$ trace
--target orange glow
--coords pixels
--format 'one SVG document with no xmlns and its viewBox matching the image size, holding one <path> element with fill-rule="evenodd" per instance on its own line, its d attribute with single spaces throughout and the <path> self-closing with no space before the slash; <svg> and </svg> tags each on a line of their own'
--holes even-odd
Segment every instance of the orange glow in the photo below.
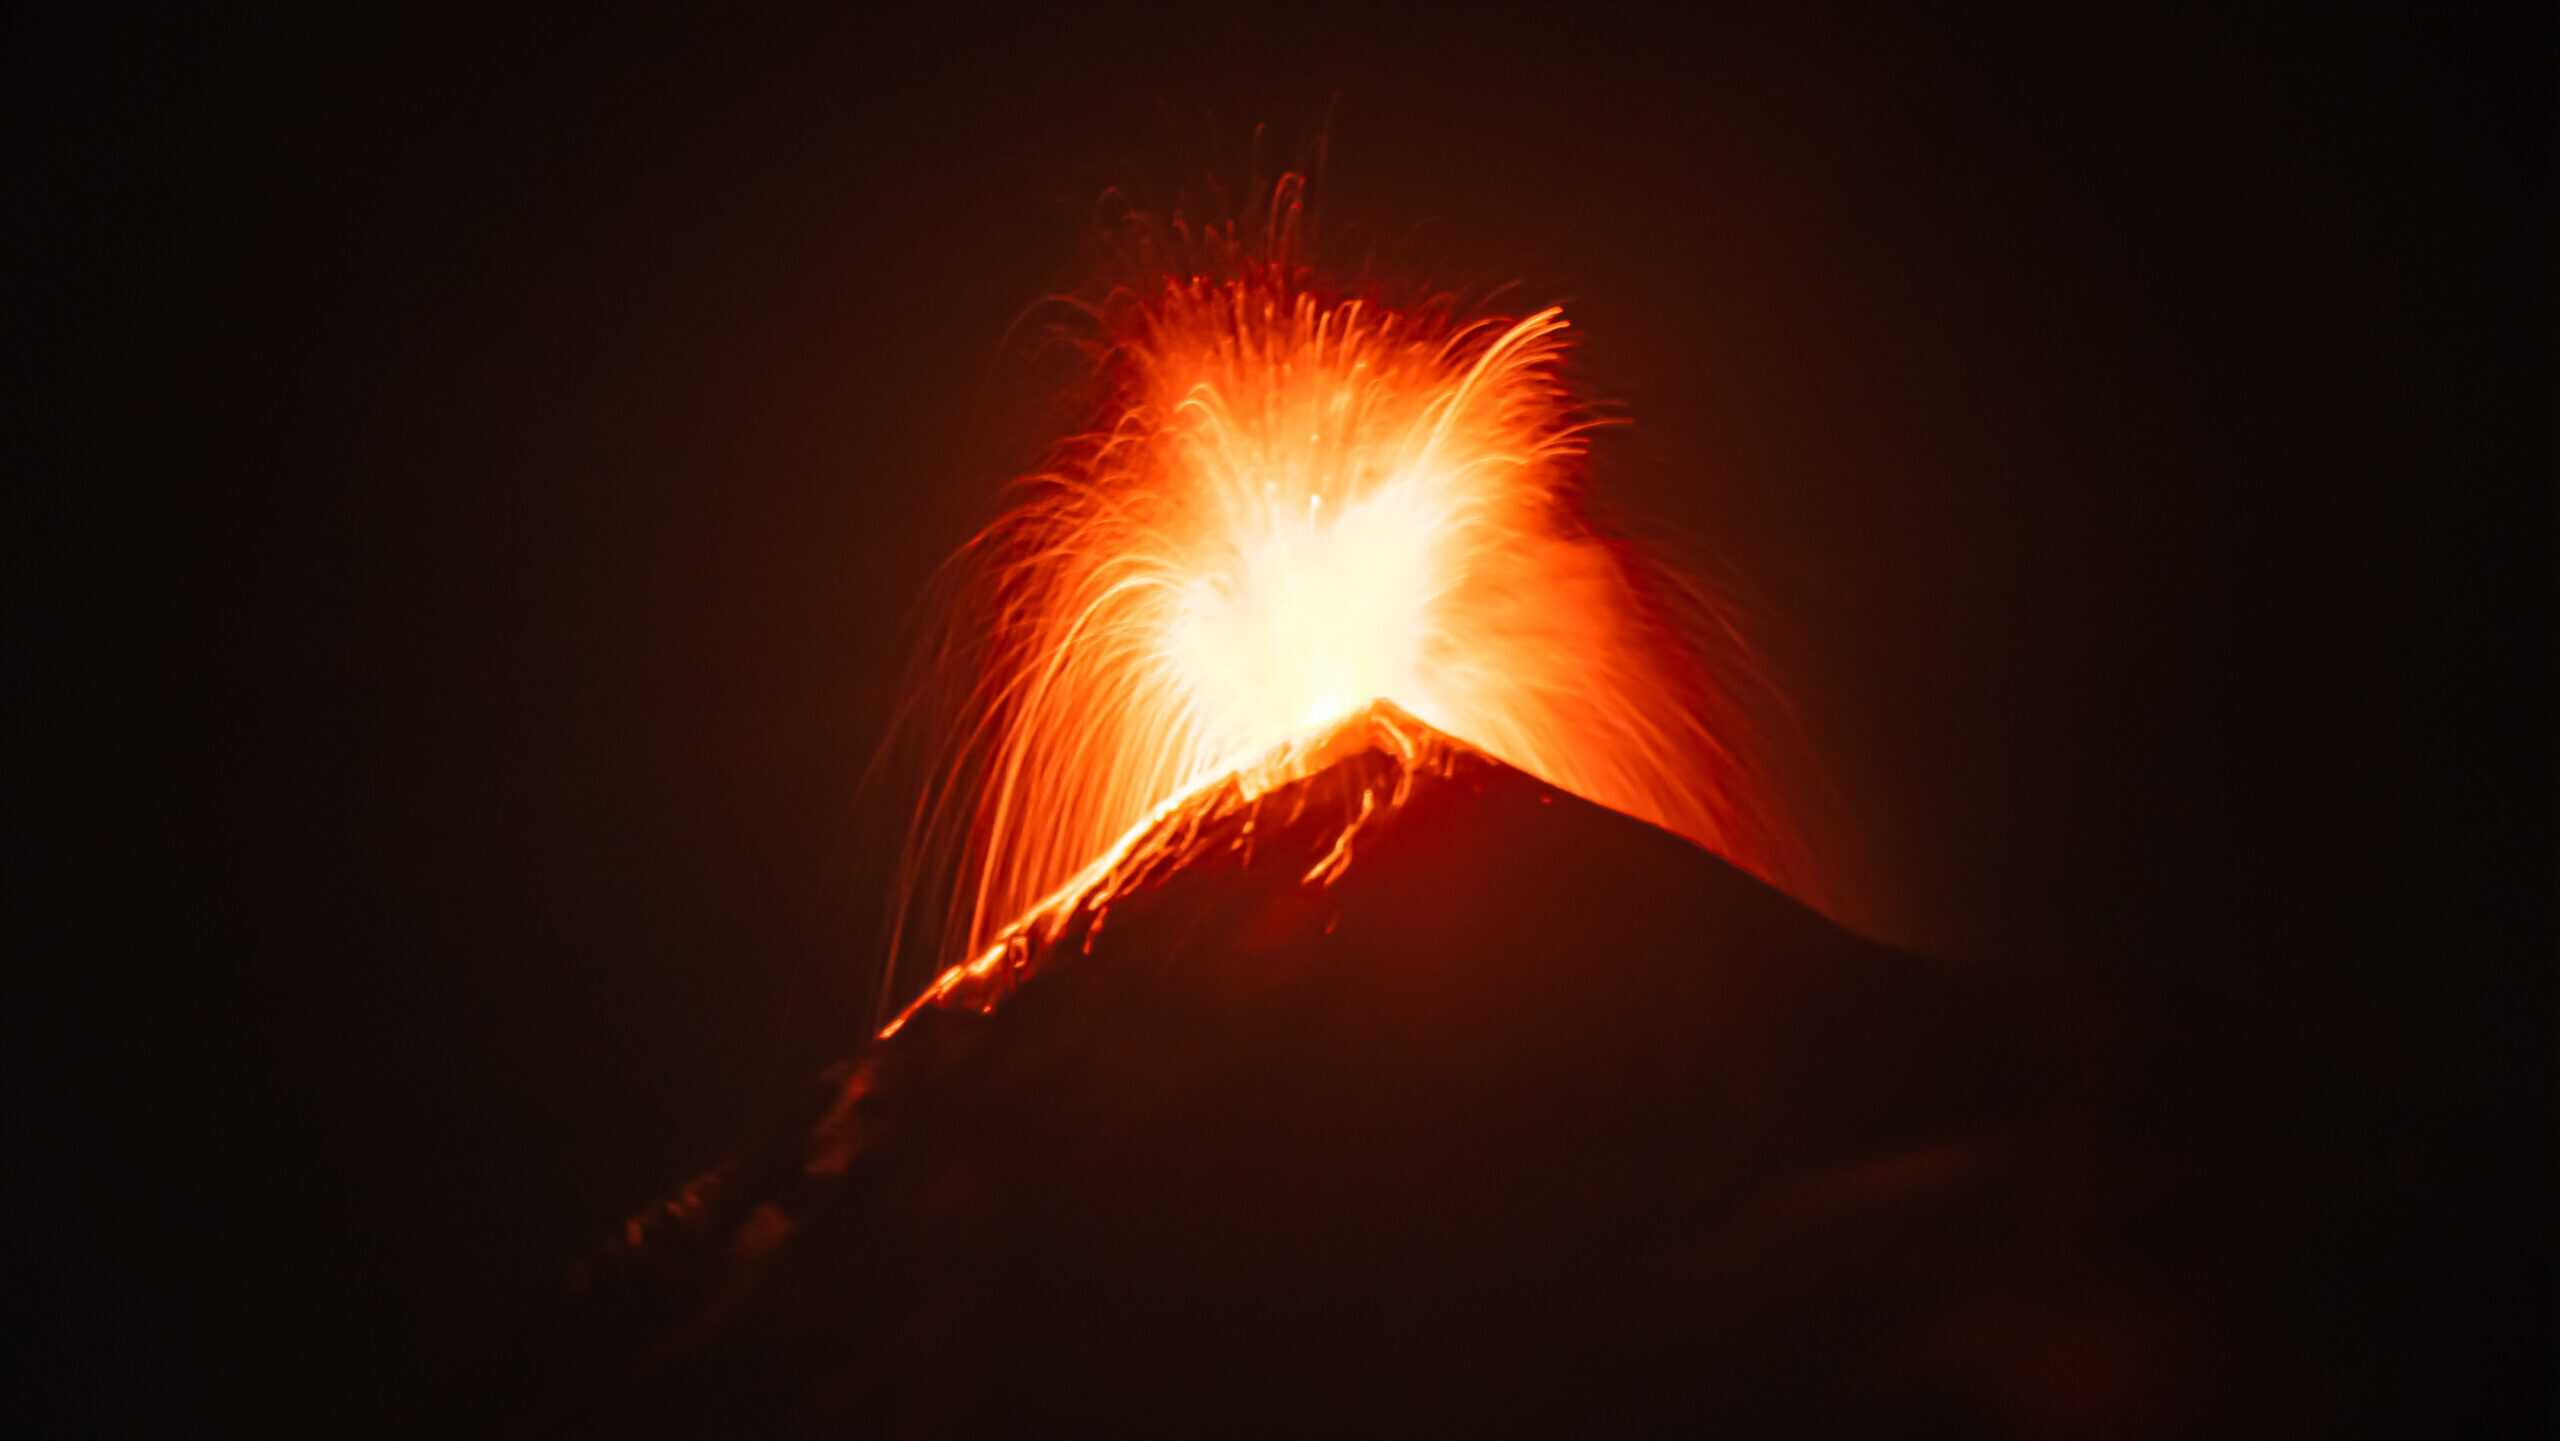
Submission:
<svg viewBox="0 0 2560 1441">
<path fill-rule="evenodd" d="M 1295 183 L 1283 183 L 1258 246 L 1228 227 L 1185 238 L 1181 262 L 1097 305 L 1105 426 L 1073 442 L 963 554 L 964 575 L 981 587 L 947 663 L 968 673 L 964 716 L 916 821 L 917 854 L 957 863 L 944 949 L 955 957 L 984 957 L 1010 924 L 1078 880 L 1171 801 L 1252 763 L 1256 784 L 1278 784 L 1269 757 L 1377 699 L 1559 787 L 1678 832 L 1777 882 L 1802 881 L 1744 769 L 1748 658 L 1702 593 L 1594 528 L 1582 507 L 1584 439 L 1595 421 L 1562 378 L 1567 319 L 1554 307 L 1517 317 L 1462 316 L 1444 301 L 1406 308 L 1327 288 L 1294 254 Z"/>
</svg>

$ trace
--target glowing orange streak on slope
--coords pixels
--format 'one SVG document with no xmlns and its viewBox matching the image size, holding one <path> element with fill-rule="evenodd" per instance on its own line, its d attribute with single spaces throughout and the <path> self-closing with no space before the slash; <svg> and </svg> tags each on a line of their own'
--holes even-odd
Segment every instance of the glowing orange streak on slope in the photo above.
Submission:
<svg viewBox="0 0 2560 1441">
<path fill-rule="evenodd" d="M 1373 709 L 1366 726 L 1347 731 L 1317 730 L 1300 734 L 1267 754 L 1207 777 L 1158 805 L 1082 871 L 1010 922 L 991 943 L 969 960 L 946 968 L 928 988 L 877 1033 L 883 1040 L 895 1035 L 918 1011 L 950 1001 L 965 986 L 993 978 L 1006 963 L 1027 967 L 1034 947 L 1054 937 L 1081 912 L 1092 917 L 1086 947 L 1131 874 L 1148 860 L 1179 851 L 1225 807 L 1251 804 L 1286 781 L 1322 769 L 1347 740 L 1380 746 L 1396 757 L 1396 781 L 1385 803 L 1400 807 L 1409 794 L 1417 771 L 1449 763 L 1454 746 L 1408 732 L 1391 711 Z M 1303 885 L 1331 885 L 1349 866 L 1353 838 L 1378 807 L 1377 791 L 1364 786 L 1359 809 L 1315 865 L 1300 878 Z M 1242 830 L 1249 841 L 1254 826 L 1249 820 Z"/>
</svg>

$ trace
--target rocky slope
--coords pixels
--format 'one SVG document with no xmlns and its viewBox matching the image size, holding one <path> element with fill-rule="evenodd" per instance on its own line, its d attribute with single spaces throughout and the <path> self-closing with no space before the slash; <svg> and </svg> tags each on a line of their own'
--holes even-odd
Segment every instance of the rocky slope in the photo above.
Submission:
<svg viewBox="0 0 2560 1441">
<path fill-rule="evenodd" d="M 2269 1414 L 2280 1347 L 2264 1306 L 2266 1195 L 2256 1122 L 2223 1103 L 2235 1065 L 2210 1024 L 2021 978 L 1968 973 L 1858 939 L 1680 838 L 1581 801 L 1384 709 L 1345 725 L 1308 777 L 1251 798 L 1233 784 L 1194 797 L 981 965 L 955 973 L 736 1161 L 640 1216 L 582 1274 L 577 1312 L 516 1418 L 530 1434 L 884 1434 L 1706 1431 L 1752 1434 L 2168 1435 Z"/>
</svg>

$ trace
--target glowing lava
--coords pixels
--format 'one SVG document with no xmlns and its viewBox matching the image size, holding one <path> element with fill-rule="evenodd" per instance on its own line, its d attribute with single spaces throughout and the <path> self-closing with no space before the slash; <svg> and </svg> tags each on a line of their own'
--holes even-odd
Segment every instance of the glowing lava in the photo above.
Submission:
<svg viewBox="0 0 2560 1441">
<path fill-rule="evenodd" d="M 1592 527 L 1582 506 L 1584 436 L 1595 422 L 1560 376 L 1567 322 L 1554 307 L 1520 317 L 1462 316 L 1445 300 L 1400 309 L 1373 296 L 1329 291 L 1294 254 L 1295 184 L 1288 185 L 1258 246 L 1230 227 L 1186 237 L 1175 272 L 1119 290 L 1097 307 L 1106 424 L 1072 443 L 963 554 L 980 589 L 945 660 L 972 675 L 963 716 L 917 819 L 916 853 L 956 870 L 944 953 L 981 958 L 1007 926 L 1093 869 L 1170 803 L 1247 764 L 1263 786 L 1292 742 L 1379 699 L 1561 788 L 1676 831 L 1775 881 L 1794 879 L 1790 851 L 1744 769 L 1754 673 L 1731 628 L 1702 594 Z"/>
</svg>

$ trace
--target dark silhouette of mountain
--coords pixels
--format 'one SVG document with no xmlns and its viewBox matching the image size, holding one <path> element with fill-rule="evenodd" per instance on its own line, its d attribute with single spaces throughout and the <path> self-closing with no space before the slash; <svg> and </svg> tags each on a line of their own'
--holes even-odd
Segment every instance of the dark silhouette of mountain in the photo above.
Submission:
<svg viewBox="0 0 2560 1441">
<path fill-rule="evenodd" d="M 2294 1091 L 2232 1022 L 2086 979 L 1974 972 L 1859 939 L 1681 838 L 1574 798 L 1384 708 L 1346 724 L 1313 774 L 1250 800 L 1232 783 L 1179 806 L 1105 875 L 974 974 L 957 973 L 738 1159 L 639 1217 L 591 1264 L 508 1408 L 529 1434 L 1577 1433 L 2158 1435 L 2289 1428 L 2352 1412 L 2319 1214 L 2276 1209 L 2354 1144 L 2276 1115 Z"/>
</svg>

